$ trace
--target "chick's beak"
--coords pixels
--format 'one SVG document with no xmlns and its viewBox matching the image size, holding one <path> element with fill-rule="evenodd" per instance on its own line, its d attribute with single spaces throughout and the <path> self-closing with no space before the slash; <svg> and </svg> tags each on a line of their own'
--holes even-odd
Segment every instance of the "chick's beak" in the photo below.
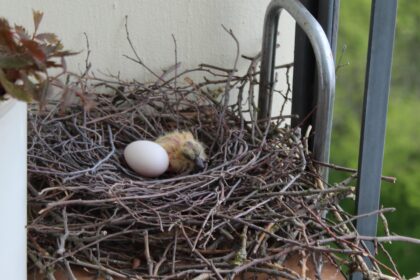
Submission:
<svg viewBox="0 0 420 280">
<path fill-rule="evenodd" d="M 198 156 L 195 160 L 195 164 L 198 169 L 201 170 L 205 168 L 205 164 L 203 159 L 199 157 Z"/>
</svg>

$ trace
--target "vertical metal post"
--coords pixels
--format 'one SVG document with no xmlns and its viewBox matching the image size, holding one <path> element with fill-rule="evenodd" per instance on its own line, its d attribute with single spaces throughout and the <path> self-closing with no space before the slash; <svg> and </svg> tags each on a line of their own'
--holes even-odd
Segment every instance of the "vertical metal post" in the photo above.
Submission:
<svg viewBox="0 0 420 280">
<path fill-rule="evenodd" d="M 396 18 L 397 0 L 373 0 L 372 3 L 370 29 L 364 99 L 362 126 L 359 155 L 357 193 L 357 214 L 363 214 L 372 212 L 379 208 L 381 178 L 385 135 L 386 119 L 391 72 L 391 68 Z M 360 235 L 376 236 L 377 230 L 377 215 L 373 215 L 356 220 L 357 230 Z M 372 242 L 366 240 L 365 244 L 372 254 L 374 253 L 374 247 Z M 352 277 L 353 280 L 363 279 L 362 273 L 354 273 Z"/>
<path fill-rule="evenodd" d="M 300 116 L 291 120 L 293 127 L 300 125 L 304 131 L 309 124 L 314 125 L 314 117 L 308 117 L 313 111 L 317 101 L 318 93 L 315 86 L 316 82 L 316 73 L 315 60 L 312 48 L 306 35 L 300 27 L 296 24 L 295 45 L 293 85 L 292 114 Z M 334 58 L 336 51 L 338 28 L 338 20 L 340 0 L 301 0 L 302 4 L 315 16 L 323 28 L 331 47 Z"/>
<path fill-rule="evenodd" d="M 337 43 L 338 34 L 339 14 L 340 4 L 340 0 L 320 0 L 318 8 L 318 14 L 317 18 L 323 28 L 330 43 L 333 54 L 336 55 Z"/>
<path fill-rule="evenodd" d="M 316 65 L 313 50 L 310 42 L 307 36 L 300 26 L 296 23 L 295 34 L 293 81 L 293 91 L 291 109 L 292 114 L 299 117 L 291 119 L 291 126 L 294 127 L 300 126 L 304 132 L 310 124 L 313 126 L 314 114 L 310 116 L 316 104 L 318 94 L 316 86 Z M 317 17 L 318 11 L 319 0 L 301 0 L 301 2 L 315 18 Z M 312 150 L 313 141 L 310 141 L 310 146 Z"/>
<path fill-rule="evenodd" d="M 308 37 L 313 49 L 316 60 L 318 79 L 318 90 L 319 94 L 317 100 L 317 111 L 315 123 L 316 129 L 314 140 L 313 150 L 314 158 L 320 161 L 329 162 L 330 141 L 332 125 L 332 110 L 335 88 L 335 70 L 333 56 L 329 42 L 321 26 L 306 8 L 297 0 L 272 0 L 267 9 L 265 17 L 263 37 L 259 97 L 259 106 L 258 119 L 264 119 L 269 118 L 271 111 L 271 102 L 273 82 L 275 54 L 275 44 L 276 40 L 278 19 L 281 10 L 285 8 L 296 21 Z M 321 171 L 326 180 L 326 168 Z"/>
</svg>

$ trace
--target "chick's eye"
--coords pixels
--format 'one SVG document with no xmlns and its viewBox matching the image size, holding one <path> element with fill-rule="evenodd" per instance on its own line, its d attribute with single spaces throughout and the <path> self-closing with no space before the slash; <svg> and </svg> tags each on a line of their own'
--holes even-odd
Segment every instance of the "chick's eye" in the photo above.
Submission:
<svg viewBox="0 0 420 280">
<path fill-rule="evenodd" d="M 196 156 L 195 156 L 194 152 L 191 148 L 187 148 L 185 149 L 184 149 L 182 153 L 183 153 L 183 154 L 187 159 L 194 160 Z"/>
</svg>

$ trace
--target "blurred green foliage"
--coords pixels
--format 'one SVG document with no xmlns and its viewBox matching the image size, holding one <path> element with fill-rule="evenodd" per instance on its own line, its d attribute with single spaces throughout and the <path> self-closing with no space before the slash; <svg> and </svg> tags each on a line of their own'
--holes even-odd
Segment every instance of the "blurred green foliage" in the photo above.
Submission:
<svg viewBox="0 0 420 280">
<path fill-rule="evenodd" d="M 417 28 L 420 21 L 420 6 L 418 1 L 399 0 L 398 11 L 396 37 L 394 53 L 391 89 L 388 112 L 383 174 L 397 177 L 397 184 L 382 183 L 381 204 L 385 207 L 396 207 L 397 211 L 387 215 L 388 220 L 391 231 L 398 234 L 420 238 L 420 118 L 416 115 L 420 110 L 420 81 L 418 77 L 420 65 L 420 56 L 418 50 L 420 43 L 420 33 Z M 334 126 L 331 153 L 331 161 L 340 165 L 352 167 L 357 167 L 361 116 L 365 74 L 370 14 L 370 0 L 341 0 L 339 38 L 337 54 L 337 63 L 343 65 L 337 72 L 337 89 L 334 116 Z M 413 277 L 419 271 L 420 246 L 395 242 L 387 247 L 395 260 L 400 273 L 408 277 Z M 346 176 L 333 171 L 331 181 L 338 181 Z M 383 230 L 380 225 L 378 234 L 383 234 Z"/>
</svg>

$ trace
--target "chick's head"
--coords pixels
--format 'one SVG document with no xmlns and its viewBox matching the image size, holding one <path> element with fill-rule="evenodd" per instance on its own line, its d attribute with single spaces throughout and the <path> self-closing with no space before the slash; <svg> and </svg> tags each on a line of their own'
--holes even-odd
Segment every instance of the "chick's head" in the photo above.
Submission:
<svg viewBox="0 0 420 280">
<path fill-rule="evenodd" d="M 194 163 L 195 167 L 199 169 L 204 169 L 207 157 L 205 153 L 204 148 L 201 143 L 193 139 L 187 141 L 182 145 L 181 152 L 184 157 Z"/>
<path fill-rule="evenodd" d="M 169 158 L 169 164 L 168 171 L 175 173 L 191 172 L 195 169 L 203 169 L 205 166 L 205 162 L 207 159 L 204 146 L 199 141 L 195 139 L 191 132 L 185 131 L 175 131 L 166 134 L 158 138 L 156 141 L 159 144 L 167 151 Z"/>
</svg>

